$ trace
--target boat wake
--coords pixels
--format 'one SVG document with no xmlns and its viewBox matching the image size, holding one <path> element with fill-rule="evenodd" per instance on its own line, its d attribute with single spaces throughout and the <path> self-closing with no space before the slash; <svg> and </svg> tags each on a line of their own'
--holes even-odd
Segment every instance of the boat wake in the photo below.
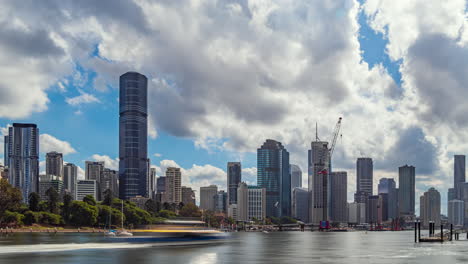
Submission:
<svg viewBox="0 0 468 264">
<path fill-rule="evenodd" d="M 21 245 L 14 245 L 4 246 L 6 245 L 0 247 L 0 254 L 33 253 L 58 252 L 72 251 L 81 250 L 97 250 L 120 249 L 126 249 L 139 248 L 152 247 L 156 245 L 152 244 L 141 244 L 119 243 L 71 243 L 67 244 L 43 244 Z"/>
</svg>

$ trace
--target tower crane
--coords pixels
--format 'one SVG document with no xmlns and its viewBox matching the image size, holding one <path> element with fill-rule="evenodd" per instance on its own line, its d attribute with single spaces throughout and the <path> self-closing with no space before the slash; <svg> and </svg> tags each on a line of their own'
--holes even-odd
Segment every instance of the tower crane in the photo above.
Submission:
<svg viewBox="0 0 468 264">
<path fill-rule="evenodd" d="M 324 169 L 318 173 L 321 174 L 328 174 L 328 170 L 329 166 L 335 147 L 338 136 L 340 131 L 342 118 L 340 116 L 335 126 L 335 128 L 333 134 L 330 148 L 327 150 L 329 155 L 328 159 L 325 159 L 324 165 Z"/>
</svg>

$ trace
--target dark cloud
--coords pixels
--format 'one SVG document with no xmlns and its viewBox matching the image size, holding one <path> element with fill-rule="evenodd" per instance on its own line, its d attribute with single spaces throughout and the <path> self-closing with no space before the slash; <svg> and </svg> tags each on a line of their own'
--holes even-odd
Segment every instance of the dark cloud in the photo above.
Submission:
<svg viewBox="0 0 468 264">
<path fill-rule="evenodd" d="M 64 50 L 56 45 L 56 44 L 51 38 L 48 31 L 42 30 L 38 30 L 28 31 L 20 29 L 15 29 L 4 23 L 0 25 L 0 45 L 5 47 L 11 52 L 22 56 L 35 57 L 59 56 L 64 55 Z"/>
<path fill-rule="evenodd" d="M 397 171 L 399 167 L 406 164 L 415 166 L 418 174 L 427 174 L 429 175 L 433 173 L 438 169 L 437 150 L 433 144 L 425 139 L 425 135 L 421 128 L 417 127 L 411 127 L 402 131 L 397 142 L 387 151 L 383 160 L 376 160 L 374 163 L 375 168 L 390 171 Z"/>
<path fill-rule="evenodd" d="M 448 123 L 457 127 L 468 127 L 468 104 L 465 103 L 468 96 L 468 47 L 457 44 L 456 40 L 441 34 L 430 34 L 419 38 L 413 46 L 408 50 L 408 59 L 405 66 L 406 71 L 414 80 L 416 89 L 422 98 L 424 103 L 429 107 L 428 111 L 423 112 L 421 116 L 425 121 L 431 124 L 442 123 Z"/>
</svg>

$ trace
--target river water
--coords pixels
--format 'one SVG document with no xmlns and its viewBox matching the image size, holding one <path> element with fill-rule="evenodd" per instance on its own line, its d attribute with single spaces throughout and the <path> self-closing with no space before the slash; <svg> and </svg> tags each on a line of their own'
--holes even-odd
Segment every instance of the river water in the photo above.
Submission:
<svg viewBox="0 0 468 264">
<path fill-rule="evenodd" d="M 443 243 L 430 243 L 414 244 L 412 232 L 347 232 L 341 233 L 295 232 L 252 233 L 239 232 L 233 234 L 229 240 L 223 243 L 207 245 L 189 246 L 162 246 L 151 244 L 127 244 L 102 242 L 102 234 L 58 234 L 54 235 L 45 233 L 0 235 L 0 263 L 22 264 L 87 263 L 128 263 L 132 264 L 143 263 L 162 263 L 175 264 L 204 263 L 208 264 L 215 263 L 360 263 L 420 263 L 431 264 L 468 263 L 468 241 L 463 240 Z"/>
</svg>

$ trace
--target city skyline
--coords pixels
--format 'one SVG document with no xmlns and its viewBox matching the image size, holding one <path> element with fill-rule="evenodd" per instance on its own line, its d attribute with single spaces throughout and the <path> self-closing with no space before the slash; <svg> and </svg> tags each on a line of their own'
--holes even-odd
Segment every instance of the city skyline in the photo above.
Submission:
<svg viewBox="0 0 468 264">
<path fill-rule="evenodd" d="M 137 71 L 147 76 L 149 97 L 148 114 L 148 157 L 161 175 L 167 166 L 183 167 L 184 182 L 197 188 L 212 183 L 225 187 L 226 161 L 242 161 L 243 180 L 255 185 L 256 169 L 255 149 L 268 137 L 282 142 L 291 155 L 291 162 L 300 166 L 303 172 L 303 186 L 307 186 L 307 158 L 304 154 L 314 137 L 313 127 L 317 121 L 321 140 L 329 141 L 333 123 L 339 115 L 344 117 L 343 138 L 338 140 L 333 169 L 348 172 L 348 201 L 352 200 L 356 179 L 354 163 L 358 157 L 372 157 L 374 162 L 374 193 L 379 178 L 398 178 L 398 166 L 410 163 L 417 168 L 416 197 L 432 186 L 440 186 L 442 199 L 448 198 L 445 191 L 453 182 L 453 154 L 467 154 L 465 128 L 463 99 L 465 78 L 466 50 L 464 3 L 452 1 L 451 5 L 442 1 L 421 9 L 403 2 L 398 4 L 408 11 L 404 16 L 411 24 L 402 26 L 391 6 L 352 1 L 331 6 L 318 2 L 307 5 L 299 1 L 292 6 L 277 2 L 277 8 L 268 9 L 270 2 L 260 6 L 239 1 L 231 4 L 188 6 L 190 1 L 169 5 L 162 1 L 146 5 L 144 1 L 122 1 L 123 8 L 133 11 L 125 15 L 116 7 L 103 3 L 100 8 L 60 4 L 54 6 L 33 4 L 19 8 L 14 1 L 6 1 L 3 7 L 5 23 L 0 45 L 1 57 L 11 71 L 0 75 L 2 102 L 0 109 L 0 125 L 3 137 L 7 124 L 32 122 L 39 125 L 41 134 L 40 158 L 42 171 L 46 153 L 54 150 L 63 154 L 64 161 L 76 164 L 82 179 L 85 160 L 105 160 L 108 167 L 117 171 L 118 144 L 118 76 L 128 71 Z M 212 16 L 225 19 L 224 29 L 202 23 Z M 446 56 L 443 60 L 427 49 L 438 46 Z M 187 27 L 187 17 L 194 18 L 195 28 Z M 278 43 L 273 49 L 261 43 Z M 162 22 L 154 24 L 155 13 Z M 40 43 L 22 46 L 13 43 Z"/>
</svg>

